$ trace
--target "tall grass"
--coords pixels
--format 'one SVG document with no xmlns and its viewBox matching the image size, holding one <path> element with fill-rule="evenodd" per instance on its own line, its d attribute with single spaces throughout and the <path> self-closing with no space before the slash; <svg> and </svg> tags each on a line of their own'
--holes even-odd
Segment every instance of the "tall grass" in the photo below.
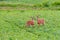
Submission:
<svg viewBox="0 0 60 40">
<path fill-rule="evenodd" d="M 0 3 L 0 7 L 18 7 L 22 8 L 20 7 L 27 8 L 44 8 L 44 7 L 52 9 L 51 8 L 53 9 L 53 7 L 56 9 L 60 9 L 60 2 L 56 1 L 46 1 L 48 0 L 40 2 L 39 3 L 40 0 L 39 1 L 35 0 L 35 2 L 34 4 L 32 0 L 31 1 L 31 3 L 25 3 L 24 4 L 24 0 L 22 1 L 20 0 L 20 2 L 10 1 L 6 2 L 8 1 L 1 1 Z M 29 1 L 25 0 L 27 2 Z M 37 2 L 36 3 L 36 1 L 37 1 Z"/>
<path fill-rule="evenodd" d="M 45 40 L 43 39 L 48 40 L 59 40 L 60 38 L 60 11 L 58 10 L 59 11 L 52 10 L 54 11 L 50 10 L 24 10 L 24 12 L 21 12 L 21 10 L 0 10 L 0 39 L 2 40 L 6 40 L 4 39 L 9 40 L 17 40 L 15 39 L 20 40 Z M 39 28 L 36 22 L 36 20 L 34 21 L 35 23 L 34 28 L 32 27 L 25 27 L 24 25 L 26 21 L 32 19 L 28 17 L 34 16 L 36 19 L 36 15 L 41 15 L 38 17 L 46 19 L 45 20 L 45 25 L 44 26 L 42 25 L 41 24 Z"/>
</svg>

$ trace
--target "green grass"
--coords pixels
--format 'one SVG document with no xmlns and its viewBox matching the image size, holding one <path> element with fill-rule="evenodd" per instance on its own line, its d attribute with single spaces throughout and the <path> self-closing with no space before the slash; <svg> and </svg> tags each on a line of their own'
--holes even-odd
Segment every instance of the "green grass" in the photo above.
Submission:
<svg viewBox="0 0 60 40">
<path fill-rule="evenodd" d="M 54 3 L 55 6 L 59 4 L 60 5 L 60 1 L 59 0 L 5 0 L 5 1 L 2 1 L 0 2 L 0 6 L 5 4 L 9 6 L 13 6 L 14 3 L 14 6 L 17 6 L 17 4 L 22 4 L 18 6 L 21 6 L 21 5 L 27 5 L 28 7 L 29 5 L 32 6 L 33 5 L 34 6 L 34 5 L 40 7 L 42 6 L 42 7 L 45 7 L 48 4 L 48 6 L 53 6 Z M 55 2 L 57 2 L 55 3 Z M 55 5 L 55 4 L 57 4 Z M 1 4 L 2 3 L 2 4 Z M 46 3 L 47 3 L 47 4 Z M 9 5 L 8 4 L 9 4 Z M 46 5 L 45 4 L 46 4 Z"/>
<path fill-rule="evenodd" d="M 23 12 L 20 10 L 0 10 L 0 40 L 60 40 L 60 11 L 52 10 L 24 10 L 24 12 Z M 45 24 L 43 27 L 42 24 L 39 28 L 36 22 L 36 19 L 35 19 L 34 18 L 35 22 L 34 28 L 32 27 L 28 27 L 30 28 L 25 27 L 25 25 L 26 21 L 32 19 L 28 17 L 34 16 L 36 18 L 36 14 L 37 15 L 41 15 L 38 17 L 46 19 L 45 20 Z"/>
<path fill-rule="evenodd" d="M 50 3 L 56 2 L 60 2 L 60 0 L 4 0 L 7 2 L 12 2 L 24 4 L 26 3 L 29 4 L 38 4 L 46 2 L 52 2 Z"/>
</svg>

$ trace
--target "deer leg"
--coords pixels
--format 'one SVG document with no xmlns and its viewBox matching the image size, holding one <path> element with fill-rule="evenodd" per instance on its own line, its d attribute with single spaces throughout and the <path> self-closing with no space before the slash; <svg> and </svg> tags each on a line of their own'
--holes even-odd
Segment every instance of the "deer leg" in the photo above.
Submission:
<svg viewBox="0 0 60 40">
<path fill-rule="evenodd" d="M 44 23 L 41 24 L 44 25 Z"/>
<path fill-rule="evenodd" d="M 40 27 L 40 24 L 38 24 L 38 27 Z"/>
</svg>

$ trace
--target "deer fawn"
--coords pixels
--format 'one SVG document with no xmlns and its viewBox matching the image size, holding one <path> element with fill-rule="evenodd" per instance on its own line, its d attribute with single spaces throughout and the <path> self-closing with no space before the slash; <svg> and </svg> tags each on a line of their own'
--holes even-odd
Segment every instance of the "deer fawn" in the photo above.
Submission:
<svg viewBox="0 0 60 40">
<path fill-rule="evenodd" d="M 44 25 L 44 19 L 40 19 L 37 15 L 37 24 L 40 25 L 40 24 Z"/>
<path fill-rule="evenodd" d="M 31 16 L 32 20 L 28 20 L 26 23 L 26 26 L 33 26 L 34 25 L 34 21 L 33 16 L 32 18 Z"/>
</svg>

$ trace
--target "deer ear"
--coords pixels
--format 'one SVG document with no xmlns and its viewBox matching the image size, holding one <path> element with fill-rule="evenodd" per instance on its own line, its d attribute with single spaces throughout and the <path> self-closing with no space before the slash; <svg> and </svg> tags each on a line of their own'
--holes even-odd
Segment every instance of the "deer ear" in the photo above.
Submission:
<svg viewBox="0 0 60 40">
<path fill-rule="evenodd" d="M 30 18 L 32 18 L 31 16 Z"/>
<path fill-rule="evenodd" d="M 40 17 L 38 15 L 35 17 Z"/>
<path fill-rule="evenodd" d="M 29 17 L 32 18 L 33 18 L 33 16 Z"/>
<path fill-rule="evenodd" d="M 40 15 L 37 15 L 38 18 Z"/>
<path fill-rule="evenodd" d="M 32 19 L 34 16 L 31 16 Z"/>
</svg>

